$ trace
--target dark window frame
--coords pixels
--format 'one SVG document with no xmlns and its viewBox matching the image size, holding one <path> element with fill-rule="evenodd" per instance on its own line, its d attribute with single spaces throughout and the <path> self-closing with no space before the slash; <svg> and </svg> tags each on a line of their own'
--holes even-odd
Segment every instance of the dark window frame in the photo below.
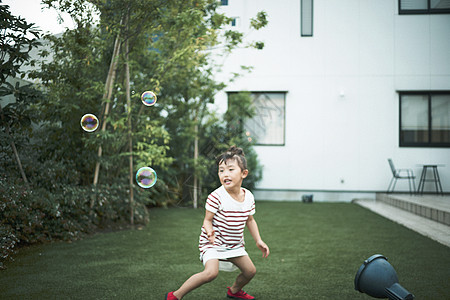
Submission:
<svg viewBox="0 0 450 300">
<path fill-rule="evenodd" d="M 314 29 L 314 0 L 308 0 L 311 1 L 311 33 L 309 34 L 304 34 L 303 27 L 303 2 L 306 0 L 300 0 L 300 31 L 301 37 L 313 37 Z"/>
<path fill-rule="evenodd" d="M 442 91 L 398 91 L 399 97 L 399 130 L 398 134 L 400 147 L 417 147 L 440 148 L 450 148 L 450 142 L 432 142 L 431 138 L 432 130 L 432 96 L 441 95 L 450 95 L 450 90 L 444 90 Z M 402 141 L 402 96 L 409 96 L 407 95 L 427 96 L 428 102 L 428 113 L 427 117 L 428 125 L 428 142 L 406 142 Z"/>
<path fill-rule="evenodd" d="M 450 7 L 448 10 L 447 8 L 441 9 L 431 8 L 431 0 L 427 0 L 427 9 L 402 9 L 402 8 L 401 4 L 402 0 L 398 0 L 398 4 L 399 14 L 402 15 L 421 14 L 450 14 Z"/>
</svg>

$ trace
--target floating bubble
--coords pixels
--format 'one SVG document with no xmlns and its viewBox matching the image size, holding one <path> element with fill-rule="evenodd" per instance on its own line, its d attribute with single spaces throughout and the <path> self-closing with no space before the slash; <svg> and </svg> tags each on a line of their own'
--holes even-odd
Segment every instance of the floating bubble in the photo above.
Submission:
<svg viewBox="0 0 450 300">
<path fill-rule="evenodd" d="M 156 94 L 151 91 L 145 91 L 141 96 L 142 103 L 147 106 L 152 106 L 156 103 L 157 99 Z"/>
<path fill-rule="evenodd" d="M 142 167 L 137 171 L 136 176 L 136 180 L 138 185 L 143 188 L 149 188 L 153 186 L 156 183 L 157 179 L 157 175 L 155 171 L 152 168 L 148 167 Z"/>
<path fill-rule="evenodd" d="M 86 132 L 91 132 L 95 131 L 98 127 L 99 125 L 99 121 L 97 117 L 95 115 L 91 114 L 85 114 L 81 119 L 80 123 L 83 130 L 88 131 Z"/>
</svg>

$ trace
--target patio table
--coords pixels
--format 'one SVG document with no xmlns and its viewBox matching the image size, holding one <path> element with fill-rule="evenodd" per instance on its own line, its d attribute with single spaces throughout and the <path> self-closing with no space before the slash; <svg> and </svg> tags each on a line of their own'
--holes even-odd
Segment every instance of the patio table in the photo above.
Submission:
<svg viewBox="0 0 450 300">
<path fill-rule="evenodd" d="M 423 191 L 425 182 L 433 182 L 435 183 L 436 193 L 438 194 L 442 194 L 443 196 L 443 191 L 438 171 L 438 167 L 442 167 L 446 165 L 438 164 L 423 164 L 422 167 L 422 171 L 421 175 L 417 192 L 423 195 Z M 427 173 L 428 169 L 431 169 L 433 177 L 429 179 L 427 179 Z"/>
</svg>

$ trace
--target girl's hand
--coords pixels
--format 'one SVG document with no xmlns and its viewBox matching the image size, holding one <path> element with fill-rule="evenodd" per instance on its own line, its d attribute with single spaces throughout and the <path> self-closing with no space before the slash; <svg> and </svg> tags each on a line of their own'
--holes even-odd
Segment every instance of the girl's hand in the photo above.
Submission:
<svg viewBox="0 0 450 300">
<path fill-rule="evenodd" d="M 213 231 L 207 234 L 209 242 L 212 244 L 214 244 L 215 238 L 215 232 L 213 229 Z"/>
<path fill-rule="evenodd" d="M 268 257 L 270 253 L 269 248 L 262 240 L 261 240 L 256 243 L 256 244 L 258 248 L 262 251 L 262 255 L 264 258 Z"/>
</svg>

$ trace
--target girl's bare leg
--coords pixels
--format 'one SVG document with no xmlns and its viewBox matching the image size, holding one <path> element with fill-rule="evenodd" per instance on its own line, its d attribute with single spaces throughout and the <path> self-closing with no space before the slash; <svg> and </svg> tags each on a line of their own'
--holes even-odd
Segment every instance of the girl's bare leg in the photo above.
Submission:
<svg viewBox="0 0 450 300">
<path fill-rule="evenodd" d="M 244 255 L 246 256 L 243 256 L 227 259 L 236 265 L 241 271 L 241 273 L 237 276 L 236 280 L 233 285 L 230 289 L 233 294 L 238 292 L 239 291 L 254 277 L 256 273 L 256 269 L 253 263 L 249 257 L 250 256 Z"/>
<path fill-rule="evenodd" d="M 205 269 L 201 272 L 193 275 L 183 283 L 183 284 L 178 290 L 174 291 L 173 295 L 179 299 L 182 299 L 186 294 L 204 284 L 213 280 L 217 277 L 219 270 L 219 263 L 218 259 L 209 259 L 205 265 Z"/>
</svg>

